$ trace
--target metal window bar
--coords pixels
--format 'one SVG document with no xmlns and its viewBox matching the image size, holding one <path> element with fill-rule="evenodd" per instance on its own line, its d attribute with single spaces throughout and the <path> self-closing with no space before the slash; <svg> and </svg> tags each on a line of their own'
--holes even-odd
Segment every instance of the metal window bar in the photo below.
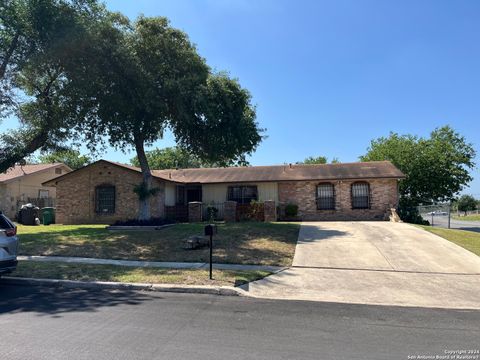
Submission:
<svg viewBox="0 0 480 360">
<path fill-rule="evenodd" d="M 110 186 L 108 187 L 97 187 L 96 192 L 96 213 L 115 213 L 115 187 Z"/>
<path fill-rule="evenodd" d="M 335 196 L 334 185 L 332 184 L 319 184 L 317 187 L 317 209 L 322 210 L 335 210 Z"/>
<path fill-rule="evenodd" d="M 370 192 L 368 183 L 354 183 L 351 188 L 352 194 L 352 209 L 370 209 Z"/>
</svg>

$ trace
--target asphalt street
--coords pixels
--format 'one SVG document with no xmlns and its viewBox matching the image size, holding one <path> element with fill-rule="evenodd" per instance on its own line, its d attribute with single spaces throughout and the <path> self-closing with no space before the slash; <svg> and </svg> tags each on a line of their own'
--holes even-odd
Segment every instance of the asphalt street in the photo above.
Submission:
<svg viewBox="0 0 480 360">
<path fill-rule="evenodd" d="M 480 349 L 480 311 L 472 311 L 357 305 L 300 301 L 270 300 L 241 297 L 227 297 L 190 294 L 178 294 L 124 291 L 81 290 L 3 285 L 0 281 L 0 328 L 1 359 L 97 359 L 210 359 L 380 359 L 407 359 L 412 356 L 444 355 L 448 351 Z"/>
<path fill-rule="evenodd" d="M 480 221 L 466 221 L 451 219 L 450 222 L 450 228 L 471 231 L 480 232 Z M 433 225 L 436 227 L 448 228 L 448 216 L 433 216 Z M 424 219 L 429 221 L 431 224 L 432 220 L 432 216 L 422 215 Z"/>
</svg>

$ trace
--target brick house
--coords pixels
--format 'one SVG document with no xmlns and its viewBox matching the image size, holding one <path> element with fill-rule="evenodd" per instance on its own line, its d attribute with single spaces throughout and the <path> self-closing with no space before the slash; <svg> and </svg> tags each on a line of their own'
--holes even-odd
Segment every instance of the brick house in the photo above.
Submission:
<svg viewBox="0 0 480 360">
<path fill-rule="evenodd" d="M 16 165 L 10 168 L 5 172 L 0 174 L 0 210 L 12 219 L 15 218 L 18 211 L 23 204 L 32 203 L 40 207 L 49 206 L 54 206 L 56 197 L 56 187 L 41 185 L 49 180 L 72 171 L 72 169 L 63 163 L 50 163 L 48 164 L 38 164 Z"/>
<path fill-rule="evenodd" d="M 264 204 L 265 219 L 274 220 L 282 216 L 285 204 L 296 204 L 298 208 L 298 218 L 304 220 L 383 220 L 390 208 L 396 208 L 398 203 L 398 182 L 405 175 L 388 161 L 316 165 L 291 165 L 188 169 L 152 170 L 153 186 L 159 190 L 151 201 L 151 214 L 156 217 L 175 216 L 194 221 L 204 219 L 207 206 L 213 206 L 220 210 L 220 218 L 230 219 L 253 200 Z M 138 213 L 138 197 L 133 191 L 134 186 L 140 184 L 142 180 L 140 169 L 132 166 L 101 160 L 82 168 L 49 181 L 43 184 L 57 188 L 57 222 L 62 223 L 110 223 L 114 221 L 136 218 Z"/>
</svg>

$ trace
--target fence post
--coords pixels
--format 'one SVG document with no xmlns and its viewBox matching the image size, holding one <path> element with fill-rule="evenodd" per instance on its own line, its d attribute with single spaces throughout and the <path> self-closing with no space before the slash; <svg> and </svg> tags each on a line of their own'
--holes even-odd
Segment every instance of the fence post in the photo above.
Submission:
<svg viewBox="0 0 480 360">
<path fill-rule="evenodd" d="M 226 201 L 224 204 L 224 220 L 227 222 L 235 222 L 236 220 L 236 211 L 237 203 L 234 201 Z"/>
<path fill-rule="evenodd" d="M 448 229 L 450 229 L 451 221 L 451 203 L 450 201 L 448 208 Z"/>
<path fill-rule="evenodd" d="M 264 203 L 264 221 L 267 222 L 272 222 L 277 220 L 276 215 L 276 208 L 275 201 L 271 200 L 265 200 Z"/>
<path fill-rule="evenodd" d="M 188 205 L 188 221 L 191 222 L 201 222 L 202 220 L 202 202 L 189 202 Z"/>
</svg>

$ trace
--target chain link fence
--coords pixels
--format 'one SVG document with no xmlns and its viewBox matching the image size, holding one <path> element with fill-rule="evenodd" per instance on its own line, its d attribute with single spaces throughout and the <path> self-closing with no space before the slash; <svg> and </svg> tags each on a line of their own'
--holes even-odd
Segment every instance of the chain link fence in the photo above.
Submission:
<svg viewBox="0 0 480 360">
<path fill-rule="evenodd" d="M 439 204 L 435 205 L 430 205 L 417 207 L 418 212 L 423 219 L 429 222 L 430 226 L 452 229 L 458 229 L 470 231 L 480 232 L 480 218 L 477 217 L 479 210 L 468 211 L 467 214 L 458 211 L 449 204 Z"/>
<path fill-rule="evenodd" d="M 435 226 L 447 228 L 450 228 L 451 226 L 452 213 L 450 204 L 439 204 L 435 205 L 418 206 L 417 208 L 419 213 L 424 220 L 428 221 L 431 226 Z"/>
</svg>

